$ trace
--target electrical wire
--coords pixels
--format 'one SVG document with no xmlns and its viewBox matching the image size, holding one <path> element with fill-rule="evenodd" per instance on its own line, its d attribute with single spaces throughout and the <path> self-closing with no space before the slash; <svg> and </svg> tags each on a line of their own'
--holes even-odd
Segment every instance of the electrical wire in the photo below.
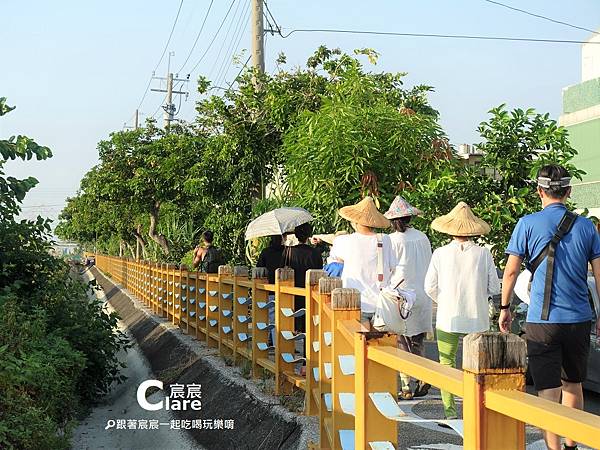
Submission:
<svg viewBox="0 0 600 450">
<path fill-rule="evenodd" d="M 223 82 L 233 63 L 233 58 L 235 53 L 238 49 L 244 33 L 249 22 L 251 11 L 250 2 L 248 2 L 248 7 L 246 13 L 243 12 L 237 25 L 237 29 L 231 41 L 226 53 L 226 57 L 223 61 L 215 79 L 215 85 L 219 85 Z"/>
<path fill-rule="evenodd" d="M 247 59 L 246 61 L 240 69 L 239 71 L 231 83 L 226 83 L 230 86 L 229 87 L 225 92 L 232 90 L 233 86 L 233 85 L 241 74 L 242 72 L 247 66 L 251 58 L 251 54 Z"/>
<path fill-rule="evenodd" d="M 275 25 L 276 30 L 280 35 L 281 31 L 281 28 L 274 17 L 270 10 L 270 9 L 266 0 L 264 0 L 263 3 L 269 15 L 273 21 L 273 22 Z"/>
<path fill-rule="evenodd" d="M 547 39 L 539 38 L 528 38 L 516 37 L 494 36 L 466 35 L 432 34 L 420 33 L 406 33 L 394 32 L 372 31 L 361 30 L 339 29 L 293 29 L 286 33 L 279 33 L 282 38 L 288 38 L 295 33 L 328 33 L 347 34 L 370 35 L 395 36 L 412 37 L 446 38 L 453 39 L 481 40 L 502 41 L 530 42 L 539 43 L 553 43 L 576 44 L 600 44 L 600 42 L 592 42 L 576 40 Z"/>
<path fill-rule="evenodd" d="M 600 35 L 600 32 L 596 31 L 583 27 L 571 24 L 570 23 L 558 20 L 545 16 L 521 9 L 499 2 L 492 0 L 483 0 L 489 3 L 493 4 L 528 15 L 558 24 L 564 25 L 572 28 L 581 30 L 593 33 L 593 34 Z"/>
<path fill-rule="evenodd" d="M 180 14 L 183 4 L 184 0 L 181 0 L 172 28 L 160 58 L 154 69 L 152 74 L 149 79 L 143 94 L 137 108 L 138 110 L 142 108 L 141 107 L 146 97 L 150 87 L 154 74 L 162 61 L 169 45 L 179 18 Z"/>
<path fill-rule="evenodd" d="M 221 22 L 216 32 L 205 51 L 200 58 L 189 72 L 190 74 L 196 70 L 196 69 L 204 59 L 208 52 L 212 46 L 231 11 L 232 8 L 236 0 L 233 0 L 230 5 L 225 16 Z"/>
<path fill-rule="evenodd" d="M 212 7 L 214 0 L 211 0 L 207 11 L 204 17 L 202 24 L 198 33 L 197 34 L 193 44 L 183 64 L 179 70 L 178 73 L 183 73 L 183 69 L 184 69 L 192 54 L 198 42 L 200 36 L 203 30 L 208 17 Z"/>
<path fill-rule="evenodd" d="M 209 71 L 207 71 L 208 77 L 210 79 L 217 65 L 221 66 L 222 62 L 220 59 L 222 52 L 228 39 L 233 25 L 236 20 L 236 16 L 243 1 L 239 0 L 241 1 L 237 2 L 236 9 L 232 15 L 231 20 L 223 38 L 220 46 L 216 56 L 213 60 L 213 63 Z M 244 16 L 244 11 L 242 10 L 238 19 L 238 23 L 240 18 Z M 235 36 L 235 30 L 234 33 Z"/>
</svg>

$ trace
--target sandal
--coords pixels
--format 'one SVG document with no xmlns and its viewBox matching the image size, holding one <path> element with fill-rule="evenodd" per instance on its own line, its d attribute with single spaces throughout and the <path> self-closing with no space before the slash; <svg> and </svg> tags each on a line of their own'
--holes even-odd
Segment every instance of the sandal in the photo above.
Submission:
<svg viewBox="0 0 600 450">
<path fill-rule="evenodd" d="M 413 397 L 417 398 L 426 396 L 431 386 L 430 384 L 419 381 L 415 390 Z"/>
<path fill-rule="evenodd" d="M 411 400 L 413 399 L 413 395 L 411 391 L 404 391 L 404 390 L 398 393 L 398 399 L 401 400 Z"/>
</svg>

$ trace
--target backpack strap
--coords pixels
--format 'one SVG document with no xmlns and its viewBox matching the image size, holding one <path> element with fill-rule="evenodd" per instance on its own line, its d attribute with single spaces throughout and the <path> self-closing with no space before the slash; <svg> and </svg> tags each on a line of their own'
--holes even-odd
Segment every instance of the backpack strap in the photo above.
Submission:
<svg viewBox="0 0 600 450">
<path fill-rule="evenodd" d="M 565 235 L 569 233 L 578 215 L 568 210 L 567 210 L 563 216 L 551 240 L 545 250 L 547 261 L 543 305 L 542 309 L 541 320 L 549 321 L 549 314 L 551 295 L 554 267 L 555 252 L 559 243 Z M 536 267 L 541 263 L 541 261 L 539 261 Z"/>
<path fill-rule="evenodd" d="M 380 290 L 384 281 L 384 277 L 383 250 L 383 241 L 382 234 L 378 233 L 377 236 L 377 279 L 379 284 Z"/>
</svg>

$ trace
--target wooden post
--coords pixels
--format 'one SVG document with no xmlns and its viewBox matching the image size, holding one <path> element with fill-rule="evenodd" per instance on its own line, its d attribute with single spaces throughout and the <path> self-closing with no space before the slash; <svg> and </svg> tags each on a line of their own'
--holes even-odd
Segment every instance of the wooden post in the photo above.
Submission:
<svg viewBox="0 0 600 450">
<path fill-rule="evenodd" d="M 239 338 L 238 334 L 242 332 L 248 333 L 248 322 L 240 322 L 238 316 L 242 316 L 247 317 L 248 311 L 248 304 L 241 305 L 238 300 L 240 297 L 247 298 L 248 296 L 248 288 L 239 285 L 239 281 L 248 281 L 248 276 L 249 270 L 247 266 L 234 266 L 233 271 L 233 284 L 232 289 L 233 293 L 232 300 L 232 314 L 231 321 L 232 325 L 233 357 L 234 361 L 237 362 L 239 354 L 239 349 L 242 347 L 247 348 L 247 342 L 242 343 Z"/>
<path fill-rule="evenodd" d="M 331 310 L 331 294 L 334 289 L 342 287 L 342 282 L 340 278 L 331 278 L 328 277 L 319 279 L 319 302 L 318 307 L 319 327 L 319 387 L 317 393 L 319 408 L 320 434 L 320 449 L 333 449 L 335 440 L 333 435 L 332 412 L 327 409 L 325 402 L 325 396 L 332 395 L 331 386 L 331 381 L 332 371 L 326 369 L 326 364 L 330 369 L 333 358 L 331 348 L 325 342 L 327 333 L 331 333 L 331 321 L 326 314 L 326 308 Z"/>
<path fill-rule="evenodd" d="M 331 381 L 332 403 L 333 409 L 332 426 L 334 441 L 333 448 L 342 448 L 340 437 L 340 430 L 353 430 L 355 426 L 355 417 L 343 410 L 341 397 L 355 396 L 354 374 L 344 374 L 341 369 L 339 356 L 354 356 L 354 341 L 347 341 L 338 328 L 340 321 L 347 320 L 354 320 L 360 323 L 361 311 L 360 292 L 356 289 L 335 288 L 331 295 L 332 314 L 331 319 L 331 338 L 330 342 L 331 348 L 333 375 Z"/>
<path fill-rule="evenodd" d="M 294 310 L 294 296 L 289 294 L 285 294 L 281 292 L 281 286 L 294 286 L 294 270 L 290 268 L 281 268 L 276 270 L 275 285 L 275 331 L 274 335 L 275 353 L 275 395 L 286 393 L 287 394 L 292 392 L 292 385 L 288 383 L 284 372 L 294 374 L 294 363 L 288 363 L 283 360 L 281 355 L 284 353 L 295 355 L 295 341 L 289 340 L 285 340 L 282 335 L 282 331 L 294 332 L 294 319 L 283 315 L 281 311 L 282 308 L 289 308 Z"/>
<path fill-rule="evenodd" d="M 318 292 L 320 279 L 327 277 L 326 271 L 321 270 L 311 270 L 306 271 L 306 291 L 305 295 L 306 301 L 306 313 L 305 317 L 306 323 L 306 373 L 305 396 L 305 403 L 304 415 L 318 415 L 318 405 L 316 401 L 316 397 L 313 393 L 313 389 L 318 389 L 318 382 L 314 375 L 314 368 L 318 371 L 319 363 L 318 347 L 319 343 L 319 320 L 318 311 L 319 296 Z"/>
<path fill-rule="evenodd" d="M 257 303 L 268 303 L 268 293 L 264 290 L 258 288 L 258 285 L 268 283 L 268 273 L 266 268 L 252 268 L 252 306 L 251 310 L 252 322 L 252 338 L 251 342 L 252 354 L 252 378 L 261 378 L 262 366 L 260 363 L 261 360 L 268 360 L 268 349 L 261 350 L 258 344 L 267 343 L 269 330 L 262 330 L 257 327 L 257 323 L 268 323 L 268 310 L 265 308 L 259 308 Z"/>
<path fill-rule="evenodd" d="M 226 299 L 224 294 L 230 294 L 232 288 L 231 284 L 226 283 L 224 279 L 230 279 L 233 273 L 233 266 L 223 265 L 218 267 L 218 309 L 217 313 L 218 327 L 218 347 L 220 355 L 222 356 L 230 353 L 230 349 L 226 346 L 225 341 L 229 339 L 231 332 L 231 314 L 228 318 L 224 315 L 225 311 L 231 312 L 231 299 Z"/>
<path fill-rule="evenodd" d="M 494 332 L 468 334 L 463 341 L 464 396 L 463 402 L 464 436 L 464 447 L 485 450 L 500 450 L 508 448 L 519 450 L 525 449 L 525 427 L 524 423 L 485 408 L 485 390 L 518 390 L 523 391 L 525 387 L 526 349 L 525 341 L 516 335 Z"/>
</svg>

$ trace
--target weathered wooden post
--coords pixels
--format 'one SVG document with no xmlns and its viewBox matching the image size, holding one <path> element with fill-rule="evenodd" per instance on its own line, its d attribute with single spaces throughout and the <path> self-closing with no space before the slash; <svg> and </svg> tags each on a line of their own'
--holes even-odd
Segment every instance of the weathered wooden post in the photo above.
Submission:
<svg viewBox="0 0 600 450">
<path fill-rule="evenodd" d="M 328 276 L 325 271 L 311 269 L 306 272 L 305 294 L 306 302 L 306 339 L 305 343 L 306 349 L 306 373 L 305 396 L 305 406 L 304 413 L 307 415 L 318 415 L 318 404 L 316 403 L 318 396 L 319 345 L 319 280 Z M 315 397 L 313 390 L 318 393 Z"/>
<path fill-rule="evenodd" d="M 263 368 L 259 361 L 268 361 L 268 336 L 269 332 L 268 323 L 268 293 L 263 289 L 259 289 L 258 285 L 263 285 L 268 283 L 268 273 L 266 268 L 258 267 L 252 269 L 252 306 L 251 311 L 252 333 L 251 343 L 252 353 L 252 378 L 260 378 Z M 258 324 L 261 324 L 260 329 Z"/>
<path fill-rule="evenodd" d="M 354 371 L 345 374 L 341 362 L 345 358 L 354 358 L 354 335 L 350 341 L 343 334 L 338 327 L 341 321 L 352 321 L 359 325 L 361 317 L 361 300 L 360 293 L 357 289 L 337 288 L 332 291 L 331 298 L 332 313 L 330 318 L 331 322 L 331 340 L 323 342 L 327 346 L 331 345 L 332 363 L 331 396 L 333 415 L 332 413 L 333 448 L 342 448 L 342 433 L 349 433 L 341 430 L 353 430 L 355 425 L 355 414 L 352 410 L 355 403 L 355 388 Z M 347 404 L 351 405 L 349 411 Z M 329 319 L 324 317 L 323 321 Z"/>
<path fill-rule="evenodd" d="M 516 335 L 494 332 L 468 334 L 463 341 L 464 396 L 463 402 L 464 436 L 464 449 L 498 450 L 509 449 L 525 449 L 525 424 L 519 421 L 485 408 L 485 392 L 489 390 L 525 390 L 526 350 L 525 341 Z"/>
<path fill-rule="evenodd" d="M 239 355 L 239 349 L 247 350 L 247 344 L 246 340 L 241 340 L 239 335 L 243 333 L 242 337 L 248 336 L 248 323 L 247 319 L 248 313 L 248 304 L 246 300 L 249 295 L 249 288 L 245 286 L 241 286 L 239 282 L 247 282 L 248 278 L 249 270 L 247 266 L 234 266 L 233 271 L 233 286 L 232 309 L 232 319 L 231 319 L 233 347 L 233 358 L 236 363 Z M 243 350 L 243 357 L 248 355 Z M 240 298 L 245 299 L 240 302 Z"/>
<path fill-rule="evenodd" d="M 276 270 L 275 283 L 275 332 L 274 336 L 275 354 L 275 395 L 292 393 L 293 386 L 287 382 L 286 373 L 294 375 L 295 357 L 295 340 L 284 339 L 282 332 L 294 333 L 294 317 L 287 317 L 282 314 L 282 308 L 286 308 L 294 310 L 294 296 L 281 291 L 281 286 L 294 286 L 294 270 L 290 268 L 280 268 Z M 287 354 L 292 359 L 284 360 L 282 355 Z"/>
</svg>

